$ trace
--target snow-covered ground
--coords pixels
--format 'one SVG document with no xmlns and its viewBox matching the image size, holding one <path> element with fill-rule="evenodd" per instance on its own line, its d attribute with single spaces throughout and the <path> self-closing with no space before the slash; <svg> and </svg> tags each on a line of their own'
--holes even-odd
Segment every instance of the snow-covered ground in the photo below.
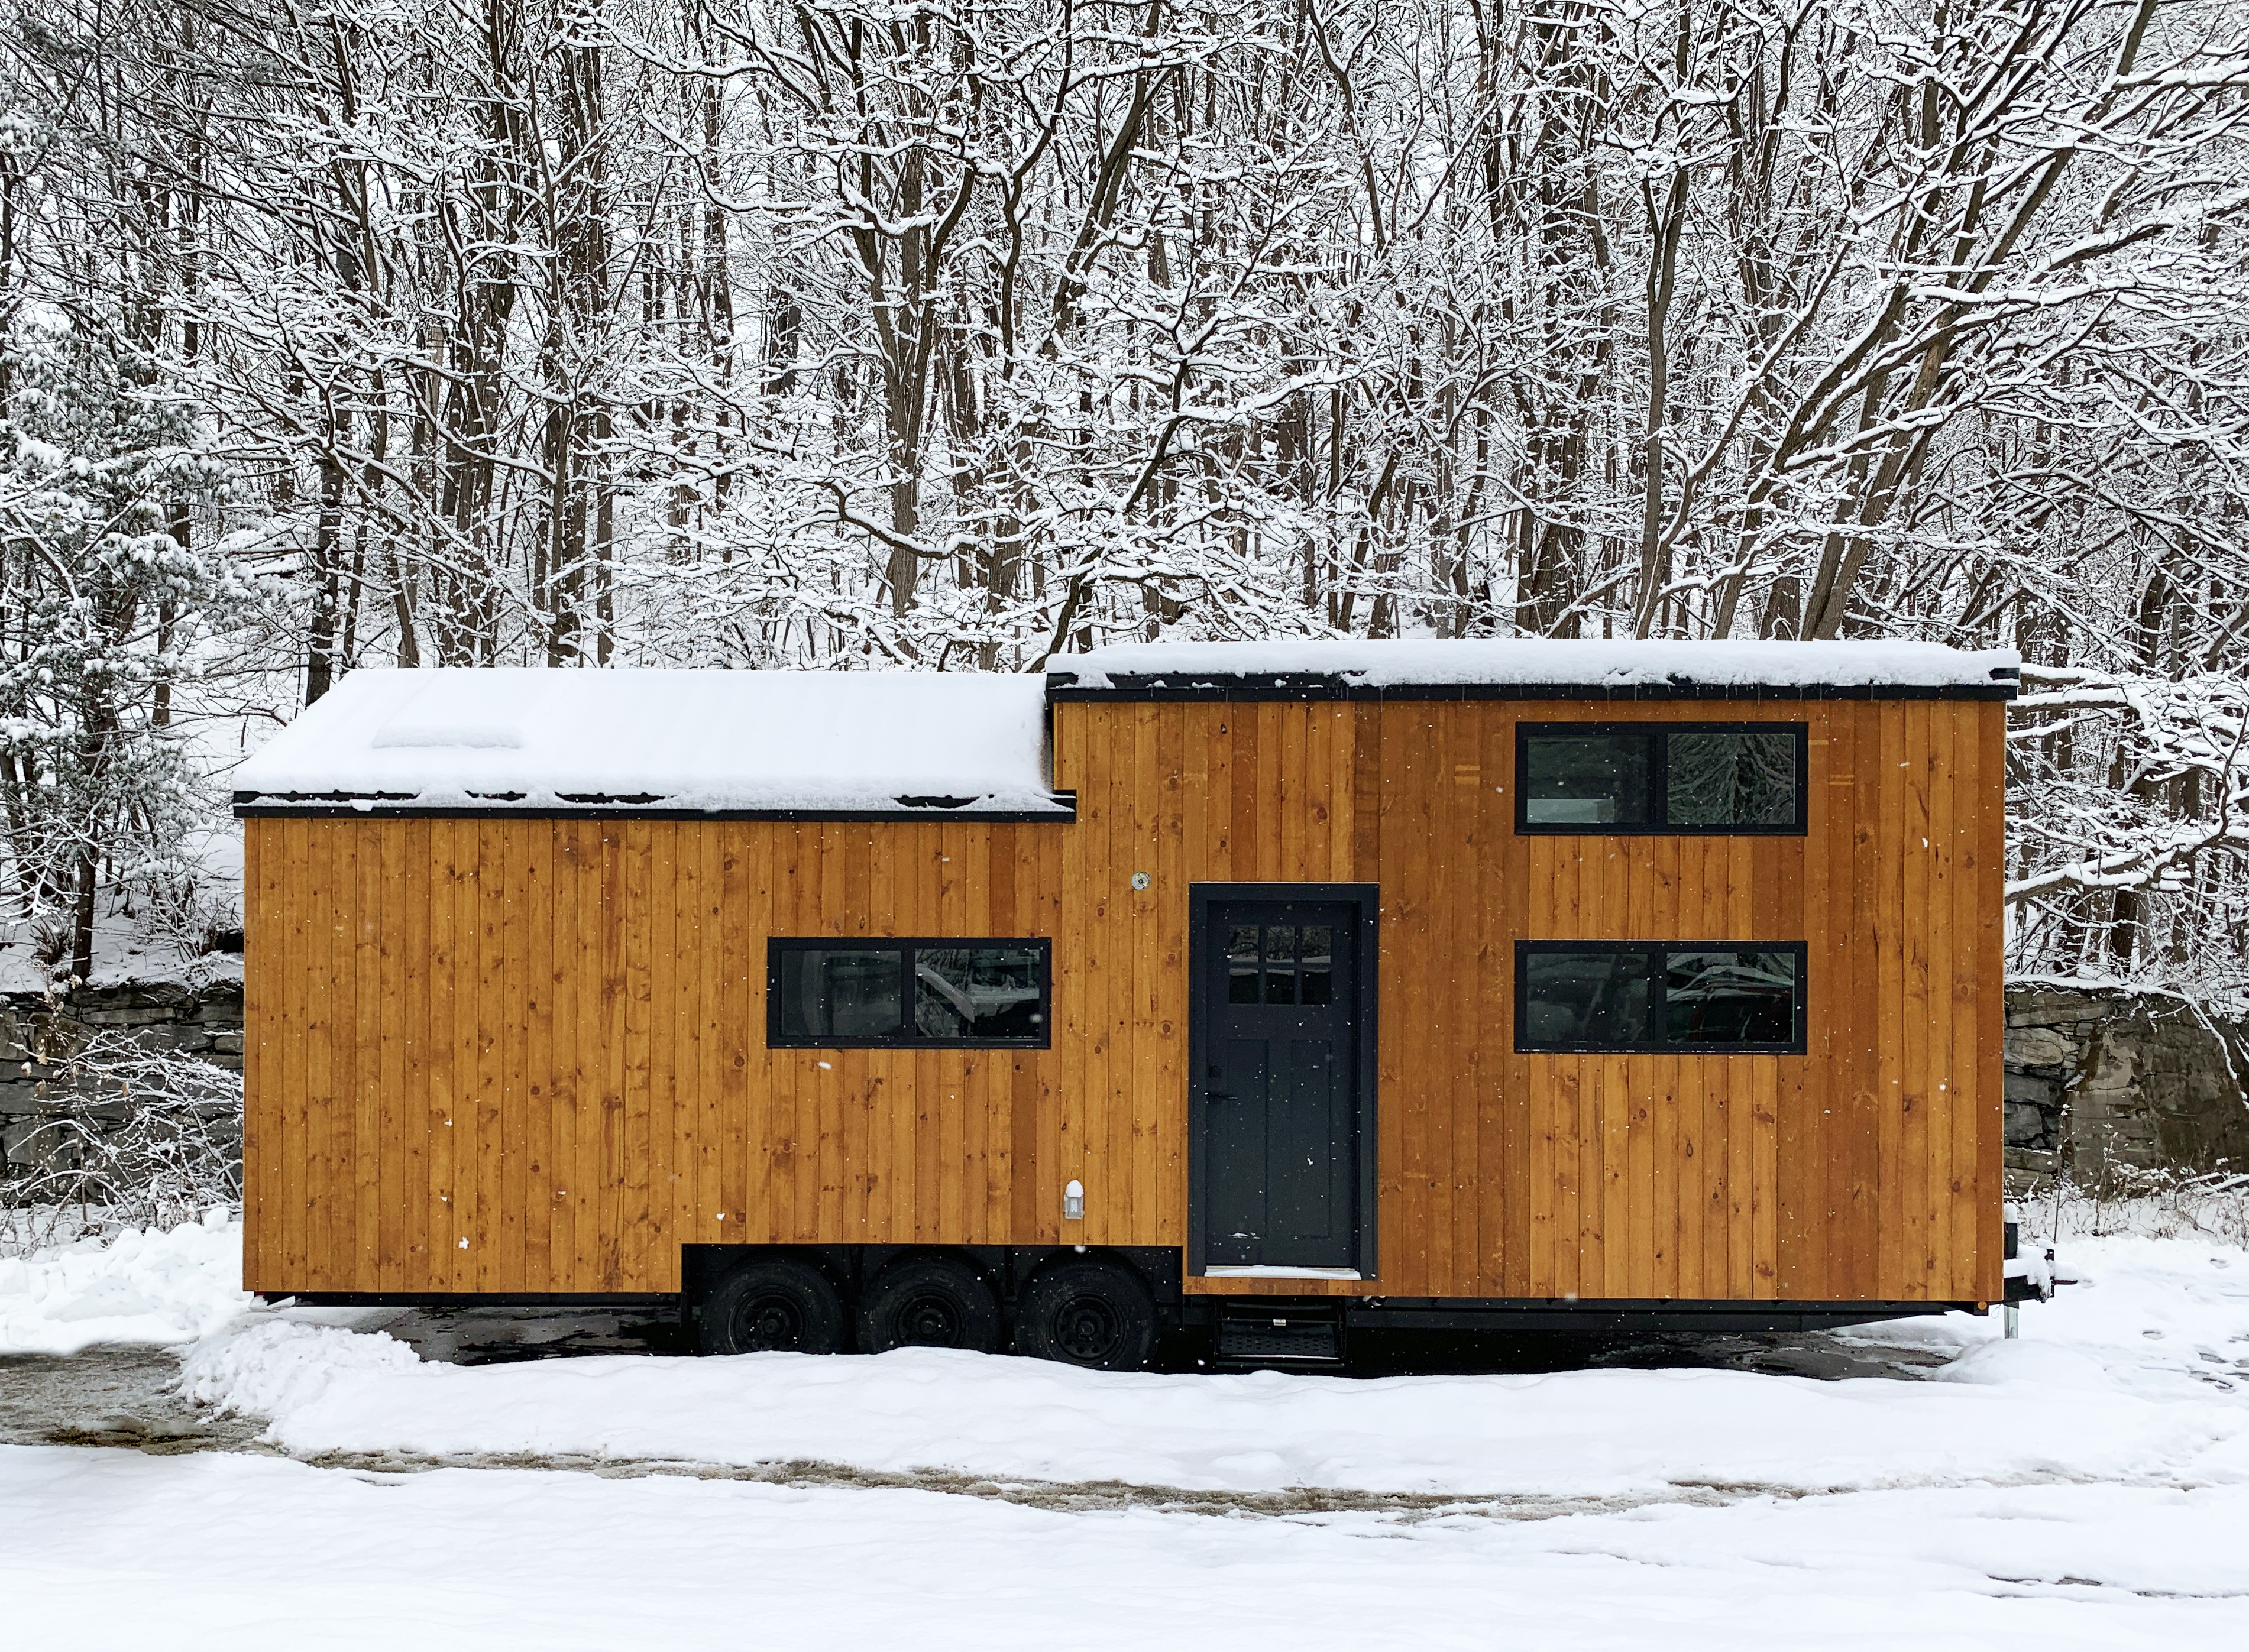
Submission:
<svg viewBox="0 0 2249 1652">
<path fill-rule="evenodd" d="M 101 1343 L 184 1344 L 226 1326 L 255 1305 L 241 1286 L 241 1225 L 222 1210 L 214 1210 L 203 1221 L 162 1233 L 130 1228 L 111 1238 L 88 1237 L 41 1250 L 27 1257 L 0 1256 L 0 1354 L 69 1354 Z"/>
<path fill-rule="evenodd" d="M 1410 1523 L 1378 1513 L 1230 1518 L 1141 1510 L 1072 1513 L 936 1492 L 466 1469 L 393 1478 L 216 1452 L 178 1458 L 17 1447 L 0 1454 L 0 1566 L 11 1644 L 100 1648 L 587 1648 L 1185 1649 L 1661 1648 L 2239 1649 L 2249 1623 L 2241 1551 L 2249 1502 L 2242 1489 L 2068 1484 L 1875 1492 L 1702 1506 L 1678 1502 L 1530 1520 L 1470 1512 Z"/>
<path fill-rule="evenodd" d="M 184 1382 L 203 1403 L 267 1418 L 266 1454 L 0 1447 L 0 1589 L 11 1643 L 97 1646 L 617 1646 L 725 1639 L 761 1647 L 1742 1647 L 2249 1646 L 2249 1252 L 2202 1237 L 2079 1239 L 2064 1251 L 2085 1283 L 2024 1313 L 2023 1341 L 1962 1315 L 1867 1329 L 1860 1341 L 1957 1355 L 1934 1374 L 1830 1381 L 1705 1369 L 1345 1380 L 1284 1376 L 1094 1375 L 1019 1361 L 910 1351 L 874 1359 L 600 1357 L 465 1368 L 432 1362 L 350 1315 L 244 1312 L 221 1257 L 230 1224 L 29 1260 L 0 1278 L 0 1340 L 52 1348 L 84 1334 L 184 1340 Z"/>
<path fill-rule="evenodd" d="M 243 975 L 242 954 L 194 951 L 142 919 L 105 912 L 96 922 L 93 972 L 87 984 L 97 991 L 131 985 L 182 985 L 198 991 L 240 985 Z M 0 994 L 38 995 L 45 991 L 54 969 L 51 963 L 42 961 L 40 936 L 35 927 L 19 918 L 0 918 Z M 204 903 L 218 927 L 239 927 L 238 873 L 231 888 Z M 239 842 L 232 846 L 238 861 Z"/>
<path fill-rule="evenodd" d="M 1978 1340 L 1933 1381 L 1872 1379 L 1827 1381 L 1723 1370 L 1588 1370 L 1537 1375 L 1402 1377 L 1365 1381 L 1283 1374 L 1098 1374 L 1035 1361 L 918 1349 L 873 1359 L 770 1355 L 690 1361 L 609 1357 L 471 1368 L 424 1362 L 389 1337 L 276 1320 L 205 1340 L 187 1358 L 189 1389 L 198 1401 L 272 1418 L 267 1438 L 293 1454 L 526 1455 L 732 1464 L 813 1461 L 891 1474 L 924 1470 L 1037 1481 L 1094 1481 L 1245 1492 L 1310 1487 L 1454 1495 L 1648 1496 L 1684 1485 L 1753 1486 L 1794 1492 L 2080 1477 L 2249 1482 L 2249 1406 L 2203 1379 L 2249 1364 L 2249 1275 L 2223 1336 L 2213 1333 L 2226 1302 L 2218 1290 L 2178 1331 L 2187 1347 Z"/>
</svg>

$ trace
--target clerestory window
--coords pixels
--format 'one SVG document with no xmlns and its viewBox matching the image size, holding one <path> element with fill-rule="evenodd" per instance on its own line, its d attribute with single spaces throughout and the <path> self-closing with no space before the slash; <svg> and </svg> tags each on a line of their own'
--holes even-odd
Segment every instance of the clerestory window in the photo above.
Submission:
<svg viewBox="0 0 2249 1652">
<path fill-rule="evenodd" d="M 1047 1047 L 1050 1039 L 1051 943 L 1044 939 L 959 938 L 865 941 L 778 937 L 769 940 L 767 998 L 770 1047 Z"/>
<path fill-rule="evenodd" d="M 1796 723 L 1519 723 L 1517 730 L 1517 828 L 1528 833 L 1802 833 L 1805 829 L 1809 725 Z"/>
<path fill-rule="evenodd" d="M 1518 1052 L 1804 1053 L 1805 1047 L 1805 946 L 1800 943 L 1643 943 L 1519 942 L 1517 949 L 1516 1047 Z"/>
</svg>

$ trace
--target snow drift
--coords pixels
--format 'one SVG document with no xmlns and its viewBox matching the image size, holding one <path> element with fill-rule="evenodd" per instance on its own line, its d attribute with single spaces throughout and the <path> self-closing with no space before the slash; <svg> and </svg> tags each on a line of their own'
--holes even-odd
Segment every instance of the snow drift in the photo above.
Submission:
<svg viewBox="0 0 2249 1652">
<path fill-rule="evenodd" d="M 1321 1486 L 1384 1492 L 1627 1496 L 1684 1484 L 1751 1485 L 1799 1491 L 2093 1477 L 2201 1484 L 2249 1481 L 2249 1257 L 2189 1242 L 2120 1238 L 2075 1248 L 2073 1258 L 2091 1282 L 2025 1313 L 2031 1340 L 2000 1343 L 1995 1322 L 1955 1315 L 1868 1329 L 1860 1340 L 1915 1341 L 1966 1354 L 1936 1382 L 1865 1378 L 1835 1381 L 1707 1369 L 1576 1371 L 1548 1375 L 1427 1376 L 1367 1381 L 1286 1374 L 1102 1374 L 1027 1360 L 913 1349 L 871 1358 L 758 1354 L 708 1360 L 604 1356 L 467 1368 L 420 1361 L 389 1337 L 275 1320 L 214 1333 L 187 1356 L 185 1381 L 197 1401 L 272 1419 L 268 1439 L 295 1454 L 400 1452 L 436 1457 L 512 1455 L 754 1464 L 814 1460 L 880 1472 L 935 1470 L 1028 1480 L 1105 1481 L 1241 1492 Z"/>
<path fill-rule="evenodd" d="M 242 1227 L 224 1210 L 216 1209 L 202 1222 L 163 1231 L 131 1229 L 109 1239 L 87 1238 L 18 1258 L 0 1258 L 0 1354 L 71 1354 L 100 1343 L 175 1344 L 191 1341 L 236 1319 L 254 1303 L 241 1287 Z"/>
</svg>

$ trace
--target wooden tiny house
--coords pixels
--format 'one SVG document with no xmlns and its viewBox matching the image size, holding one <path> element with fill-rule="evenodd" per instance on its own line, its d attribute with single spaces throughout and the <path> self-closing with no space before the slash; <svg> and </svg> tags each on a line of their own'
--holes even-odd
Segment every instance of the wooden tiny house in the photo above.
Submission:
<svg viewBox="0 0 2249 1652">
<path fill-rule="evenodd" d="M 244 768 L 249 1013 L 246 1281 L 257 1292 L 340 1299 L 665 1298 L 727 1317 L 710 1347 L 833 1346 L 949 1340 L 1121 1364 L 1143 1358 L 1134 1316 L 1218 1326 L 1244 1358 L 1331 1353 L 1345 1325 L 1831 1324 L 2001 1299 L 2002 739 L 2012 659 L 1905 645 L 1487 642 L 1109 648 L 1035 677 L 818 674 L 357 672 Z"/>
</svg>

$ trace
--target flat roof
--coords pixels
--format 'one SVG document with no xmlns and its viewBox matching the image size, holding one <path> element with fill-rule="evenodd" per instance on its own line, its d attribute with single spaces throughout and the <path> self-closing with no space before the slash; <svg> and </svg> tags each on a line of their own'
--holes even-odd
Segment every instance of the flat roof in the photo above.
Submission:
<svg viewBox="0 0 2249 1652">
<path fill-rule="evenodd" d="M 1450 641 L 1315 641 L 1297 642 L 1122 644 L 1049 661 L 1050 698 L 1207 699 L 1214 698 L 1490 699 L 2013 698 L 2021 660 L 2013 650 L 1964 650 L 1919 641 L 1598 641 L 1515 638 Z"/>
<path fill-rule="evenodd" d="M 238 813 L 637 813 L 652 816 L 1071 818 L 1071 803 L 1049 790 L 1043 682 L 1035 676 L 970 673 L 764 672 L 492 668 L 354 670 L 237 770 L 234 799 Z"/>
<path fill-rule="evenodd" d="M 356 669 L 237 770 L 233 800 L 240 814 L 639 814 L 652 817 L 1072 819 L 1074 800 L 1050 790 L 1045 710 L 1051 700 L 2013 698 L 2020 659 L 2011 650 L 1964 651 L 1924 642 L 1620 641 L 1509 640 L 1121 644 L 1053 661 L 1045 676 L 977 673 L 487 668 Z"/>
</svg>

